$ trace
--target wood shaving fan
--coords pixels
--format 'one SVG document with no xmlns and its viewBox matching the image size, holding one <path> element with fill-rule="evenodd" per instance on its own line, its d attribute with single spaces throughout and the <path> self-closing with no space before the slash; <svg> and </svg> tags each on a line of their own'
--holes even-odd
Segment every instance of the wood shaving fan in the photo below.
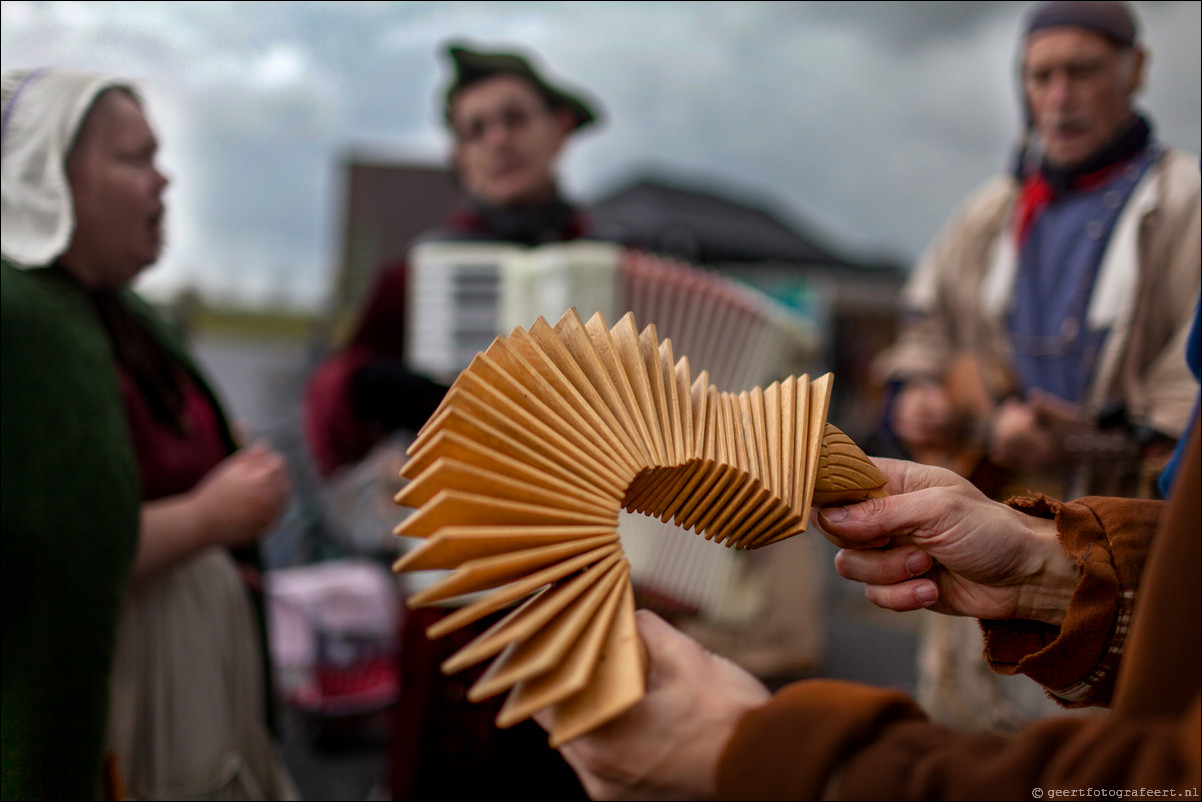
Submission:
<svg viewBox="0 0 1202 802">
<path fill-rule="evenodd" d="M 654 325 L 639 332 L 630 313 L 610 329 L 599 313 L 585 323 L 573 308 L 552 327 L 542 317 L 527 331 L 519 327 L 497 339 L 458 376 L 438 410 L 417 435 L 402 473 L 411 482 L 395 497 L 398 504 L 418 508 L 396 528 L 396 534 L 426 539 L 393 565 L 396 572 L 455 568 L 446 578 L 408 598 L 410 607 L 428 606 L 470 593 L 493 591 L 455 610 L 426 631 L 438 638 L 523 599 L 530 598 L 442 664 L 450 675 L 499 654 L 468 693 L 473 702 L 509 690 L 496 725 L 510 727 L 549 705 L 553 712 L 550 743 L 556 747 L 614 718 L 642 698 L 645 692 L 644 659 L 634 620 L 635 605 L 629 571 L 616 530 L 621 509 L 669 520 L 719 545 L 755 549 L 805 531 L 810 507 L 885 495 L 885 477 L 848 437 L 826 421 L 832 376 L 792 378 L 736 395 L 717 391 L 703 370 L 694 380 L 686 357 L 675 360 L 670 339 L 659 342 Z"/>
</svg>

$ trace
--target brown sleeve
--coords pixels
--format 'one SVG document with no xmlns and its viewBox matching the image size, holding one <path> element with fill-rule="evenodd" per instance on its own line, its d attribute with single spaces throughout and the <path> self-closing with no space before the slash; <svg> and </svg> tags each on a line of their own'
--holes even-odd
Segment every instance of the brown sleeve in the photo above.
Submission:
<svg viewBox="0 0 1202 802">
<path fill-rule="evenodd" d="M 1196 694 L 1179 716 L 1156 720 L 1077 718 L 1049 719 L 1028 726 L 1011 738 L 966 734 L 929 720 L 899 692 L 834 681 L 816 680 L 794 684 L 777 693 L 768 704 L 744 716 L 718 762 L 718 797 L 724 799 L 1032 799 L 1035 788 L 1177 788 L 1178 794 L 1199 784 L 1199 728 L 1202 723 L 1202 698 Z"/>
<path fill-rule="evenodd" d="M 842 765 L 833 799 L 1034 799 L 1034 789 L 1051 789 L 1122 788 L 1175 789 L 1180 798 L 1185 790 L 1197 788 L 1200 765 L 1198 728 L 1202 720 L 1201 698 L 1195 693 L 1189 704 L 1174 717 L 1141 721 L 1123 717 L 1046 719 L 1029 725 L 1011 738 L 959 733 L 929 722 L 911 721 L 897 723 Z"/>
<path fill-rule="evenodd" d="M 986 657 L 992 669 L 1003 675 L 1023 674 L 1042 684 L 1058 701 L 1070 707 L 1109 704 L 1120 659 L 1133 612 L 1139 580 L 1165 502 L 1089 496 L 1066 504 L 1040 495 L 1011 499 L 1011 506 L 1037 516 L 1055 519 L 1061 544 L 1076 561 L 1082 576 L 1071 600 L 1064 624 L 1060 627 L 1028 621 L 982 621 Z"/>
<path fill-rule="evenodd" d="M 819 799 L 832 766 L 838 765 L 847 755 L 877 735 L 885 726 L 899 721 L 925 719 L 923 712 L 906 696 L 900 692 L 833 680 L 812 680 L 791 685 L 776 693 L 769 704 L 745 714 L 723 754 L 718 771 L 719 798 L 737 799 Z"/>
</svg>

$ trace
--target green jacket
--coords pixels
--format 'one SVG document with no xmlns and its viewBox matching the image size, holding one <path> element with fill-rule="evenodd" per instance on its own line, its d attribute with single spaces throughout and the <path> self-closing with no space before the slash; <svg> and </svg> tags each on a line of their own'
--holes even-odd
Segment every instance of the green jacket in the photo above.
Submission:
<svg viewBox="0 0 1202 802">
<path fill-rule="evenodd" d="M 83 288 L 57 270 L 24 270 L 3 262 L 1 319 L 4 392 L 2 411 L 2 542 L 3 546 L 2 779 L 2 799 L 79 799 L 99 797 L 111 667 L 116 626 L 124 599 L 138 537 L 141 498 L 138 469 L 129 438 L 114 358 L 108 335 Z M 132 291 L 124 300 L 150 323 L 162 343 L 197 380 L 218 413 L 230 452 L 235 448 L 219 404 L 182 347 Z M 257 554 L 238 554 L 253 563 Z"/>
<path fill-rule="evenodd" d="M 110 342 L 84 291 L 52 270 L 19 270 L 6 262 L 2 266 L 2 306 L 0 310 L 4 388 L 0 434 L 3 550 L 2 775 L 2 798 L 98 798 L 115 625 L 125 592 L 138 536 L 140 495 L 137 467 L 129 441 Z"/>
</svg>

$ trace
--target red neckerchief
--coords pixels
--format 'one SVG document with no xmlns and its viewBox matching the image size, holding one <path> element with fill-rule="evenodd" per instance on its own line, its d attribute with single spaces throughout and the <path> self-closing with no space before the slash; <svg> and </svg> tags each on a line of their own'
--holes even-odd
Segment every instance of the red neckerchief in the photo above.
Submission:
<svg viewBox="0 0 1202 802">
<path fill-rule="evenodd" d="M 1016 240 L 1019 251 L 1023 248 L 1036 221 L 1055 198 L 1055 192 L 1041 170 L 1037 170 L 1024 180 L 1015 204 L 1014 215 Z M 1119 176 L 1120 172 L 1127 166 L 1129 159 L 1073 179 L 1070 184 L 1073 191 L 1088 192 L 1105 185 Z"/>
</svg>

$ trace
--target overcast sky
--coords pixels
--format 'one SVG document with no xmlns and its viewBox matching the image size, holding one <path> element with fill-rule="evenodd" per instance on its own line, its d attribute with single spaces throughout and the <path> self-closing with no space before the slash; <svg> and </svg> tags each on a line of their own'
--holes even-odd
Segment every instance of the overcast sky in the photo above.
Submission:
<svg viewBox="0 0 1202 802">
<path fill-rule="evenodd" d="M 143 286 L 160 295 L 192 282 L 217 297 L 254 301 L 268 295 L 311 307 L 325 301 L 335 268 L 341 222 L 339 162 L 354 150 L 436 164 L 446 156 L 438 99 L 447 74 L 440 46 L 451 38 L 466 38 L 482 46 L 519 45 L 538 52 L 548 74 L 601 100 L 605 121 L 577 137 L 566 154 L 562 179 L 566 193 L 588 203 L 647 171 L 695 185 L 719 186 L 732 195 L 770 207 L 834 250 L 850 257 L 913 260 L 965 193 L 1005 163 L 1018 131 L 1013 73 L 1017 34 L 1027 3 L 499 2 L 315 3 L 187 2 L 2 2 L 2 68 L 58 64 L 112 71 L 133 78 L 143 88 L 173 184 L 169 192 L 169 246 Z M 1142 101 L 1162 139 L 1196 153 L 1202 138 L 1202 4 L 1195 2 L 1135 3 L 1151 54 Z"/>
</svg>

